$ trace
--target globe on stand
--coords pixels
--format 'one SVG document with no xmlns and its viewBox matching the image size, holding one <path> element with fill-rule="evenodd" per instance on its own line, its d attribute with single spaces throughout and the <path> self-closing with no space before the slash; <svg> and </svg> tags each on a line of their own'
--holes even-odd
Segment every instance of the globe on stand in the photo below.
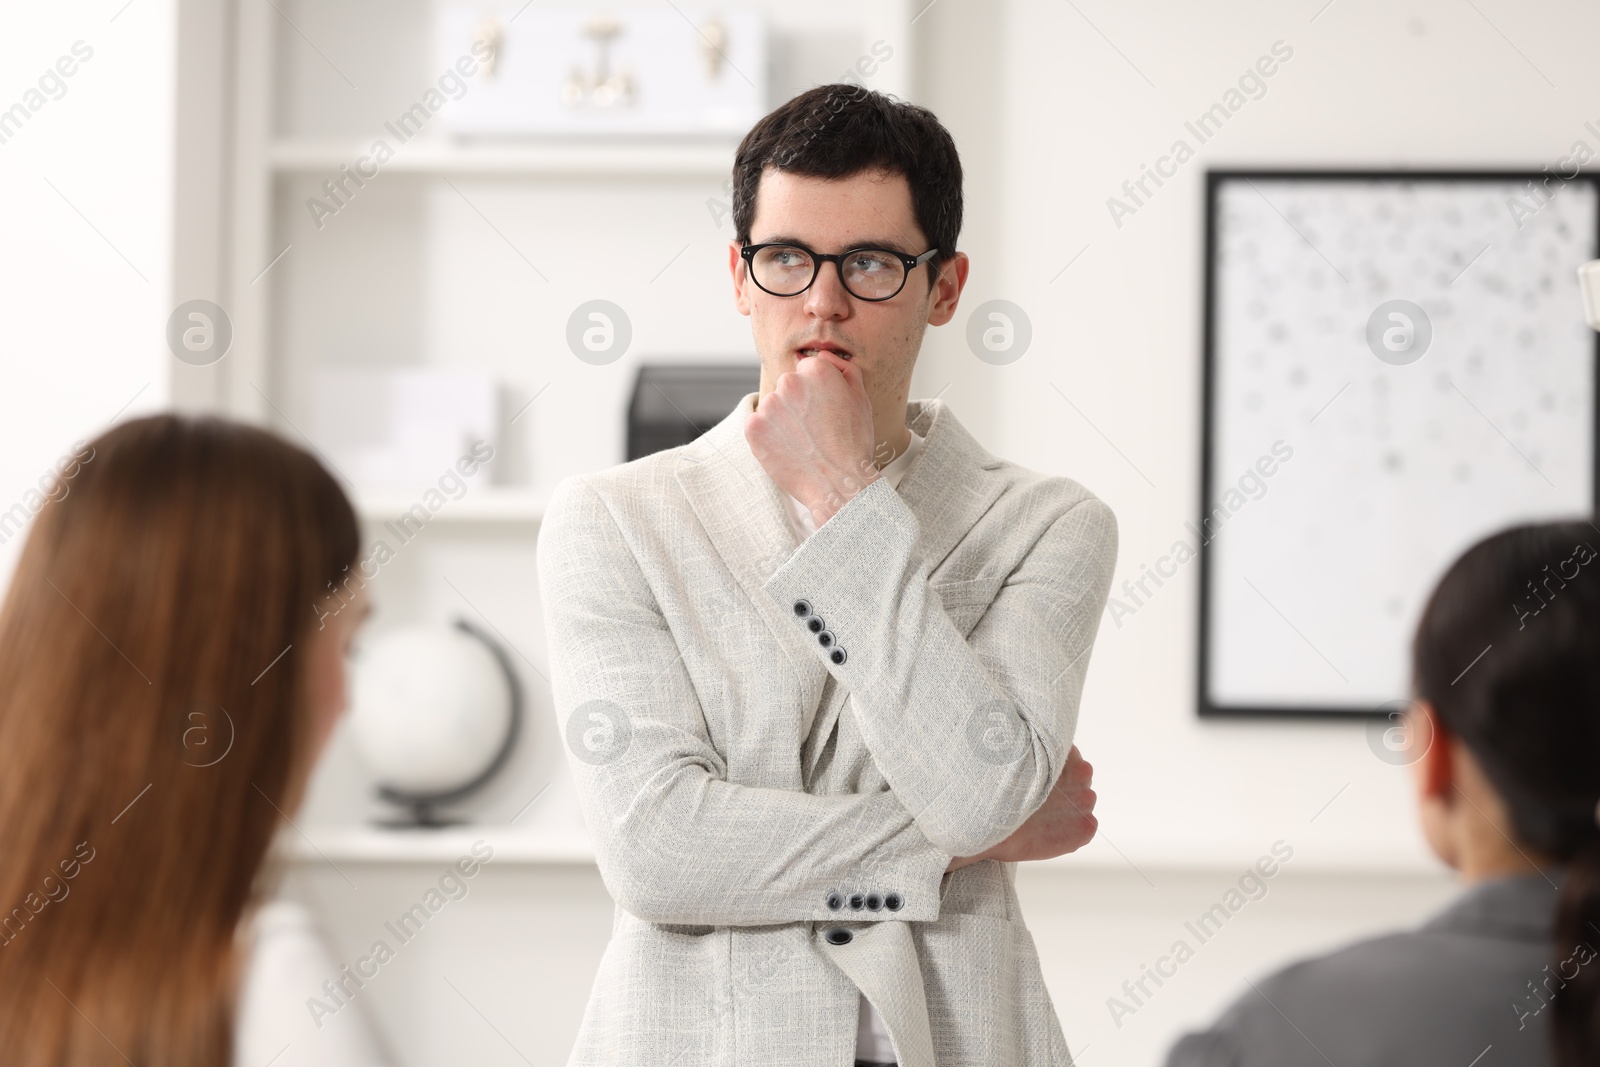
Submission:
<svg viewBox="0 0 1600 1067">
<path fill-rule="evenodd" d="M 451 626 L 420 624 L 397 628 L 363 644 L 355 663 L 349 729 L 361 760 L 375 777 L 380 798 L 406 809 L 406 817 L 378 822 L 389 827 L 432 827 L 454 825 L 464 821 L 440 816 L 439 808 L 466 798 L 486 785 L 504 766 L 514 747 L 523 715 L 523 698 L 518 680 L 503 646 L 465 620 L 457 618 Z"/>
</svg>

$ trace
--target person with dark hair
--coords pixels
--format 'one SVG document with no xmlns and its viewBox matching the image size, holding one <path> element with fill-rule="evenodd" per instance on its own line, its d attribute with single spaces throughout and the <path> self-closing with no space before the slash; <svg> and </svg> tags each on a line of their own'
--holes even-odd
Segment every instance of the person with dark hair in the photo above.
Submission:
<svg viewBox="0 0 1600 1067">
<path fill-rule="evenodd" d="M 112 427 L 76 453 L 67 492 L 48 501 L 33 520 L 0 610 L 0 749 L 8 761 L 0 789 L 0 1060 L 9 1065 L 216 1067 L 378 1066 L 386 1060 L 357 1010 L 313 1027 L 305 1003 L 335 971 L 304 907 L 271 897 L 284 872 L 268 848 L 303 800 L 312 771 L 345 704 L 345 656 L 370 602 L 346 580 L 361 547 L 358 521 L 346 495 L 315 457 L 266 431 L 224 419 L 163 414 L 132 419 Z"/>
<path fill-rule="evenodd" d="M 929 110 L 853 85 L 825 85 L 800 94 L 759 121 L 737 148 L 732 184 L 736 235 L 727 252 L 736 306 L 749 317 L 761 367 L 759 387 L 695 442 L 557 484 L 540 527 L 538 563 L 554 703 L 602 877 L 616 904 L 613 932 L 596 976 L 570 1064 L 902 1064 L 1069 1065 L 1071 1060 L 1013 885 L 1015 862 L 1070 853 L 1095 833 L 1090 768 L 1072 743 L 1083 681 L 1116 556 L 1116 523 L 1109 508 L 1075 480 L 1036 473 L 988 453 L 939 399 L 907 400 L 925 329 L 952 321 L 969 266 L 957 243 L 962 217 L 961 167 L 951 136 Z"/>
<path fill-rule="evenodd" d="M 1442 576 L 1423 610 L 1412 649 L 1414 695 L 1403 720 L 1406 756 L 1414 773 L 1420 822 L 1429 846 L 1467 887 L 1457 900 L 1418 929 L 1359 942 L 1332 954 L 1299 962 L 1251 985 L 1210 1029 L 1183 1036 L 1170 1051 L 1166 1067 L 1375 1067 L 1402 1063 L 1410 1067 L 1592 1067 L 1600 1057 L 1600 731 L 1600 530 L 1582 520 L 1515 526 L 1470 547 Z"/>
</svg>

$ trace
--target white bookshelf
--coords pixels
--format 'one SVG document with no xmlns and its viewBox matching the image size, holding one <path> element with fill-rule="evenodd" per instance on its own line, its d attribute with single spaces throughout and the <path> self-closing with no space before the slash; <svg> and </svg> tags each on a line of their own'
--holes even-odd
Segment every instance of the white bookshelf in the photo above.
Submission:
<svg viewBox="0 0 1600 1067">
<path fill-rule="evenodd" d="M 494 864 L 593 864 L 594 850 L 586 833 L 535 832 L 504 824 L 473 824 L 464 826 L 411 830 L 356 825 L 304 827 L 284 831 L 277 844 L 291 862 L 303 864 L 327 863 L 379 863 L 446 864 L 471 853 L 474 842 L 483 841 L 493 849 Z"/>
<path fill-rule="evenodd" d="M 542 517 L 548 494 L 530 489 L 492 487 L 470 490 L 458 500 L 449 500 L 429 518 L 428 524 L 537 524 Z M 377 524 L 397 522 L 417 505 L 418 494 L 398 491 L 365 491 L 357 494 L 355 502 L 359 514 L 365 522 Z"/>
<path fill-rule="evenodd" d="M 459 499 L 447 499 L 414 536 L 397 537 L 392 526 L 421 499 L 421 493 L 358 490 L 353 494 L 369 546 L 381 537 L 397 552 L 372 581 L 379 609 L 369 628 L 462 615 L 485 623 L 511 647 L 528 707 L 516 754 L 484 796 L 451 812 L 481 823 L 469 828 L 404 832 L 377 828 L 373 785 L 340 730 L 315 775 L 298 826 L 281 844 L 300 863 L 431 863 L 461 856 L 477 834 L 494 843 L 497 857 L 522 863 L 592 864 L 551 710 L 534 560 L 537 534 L 551 488 L 561 477 L 622 462 L 626 405 L 640 362 L 754 361 L 748 322 L 732 308 L 727 271 L 727 192 L 737 138 L 455 139 L 443 117 L 402 145 L 333 217 L 313 218 L 306 201 L 372 148 L 385 126 L 439 76 L 433 37 L 442 0 L 239 0 L 226 93 L 228 161 L 217 255 L 224 281 L 215 295 L 233 321 L 233 346 L 213 371 L 213 407 L 310 442 L 310 387 L 319 366 L 351 362 L 487 370 L 503 385 L 506 410 L 518 413 L 489 464 Z M 912 0 L 816 0 L 800 8 L 773 0 L 747 0 L 766 12 L 771 39 L 768 96 L 771 107 L 813 84 L 839 80 L 880 41 L 893 51 L 863 83 L 909 99 L 916 71 Z M 615 301 L 632 318 L 633 344 L 619 361 L 599 368 L 579 361 L 564 343 L 568 316 L 591 298 Z M 545 784 L 550 792 L 523 816 L 518 811 Z"/>
<path fill-rule="evenodd" d="M 290 862 L 297 864 L 447 864 L 470 852 L 474 842 L 483 841 L 493 848 L 495 865 L 591 865 L 596 861 L 592 841 L 582 828 L 564 832 L 532 831 L 512 825 L 484 823 L 432 829 L 397 829 L 370 825 L 308 826 L 284 830 L 276 844 Z M 1061 873 L 1120 871 L 1148 877 L 1169 872 L 1211 871 L 1237 874 L 1254 865 L 1264 851 L 1259 843 L 1237 842 L 1232 848 L 1196 847 L 1178 840 L 1127 855 L 1098 838 L 1079 852 L 1032 863 L 1028 866 Z M 1291 861 L 1281 864 L 1286 871 L 1322 873 L 1371 873 L 1444 876 L 1448 873 L 1441 863 L 1420 849 L 1388 847 L 1356 850 L 1339 843 L 1328 845 L 1301 840 Z"/>
<path fill-rule="evenodd" d="M 737 142 L 680 143 L 671 141 L 657 144 L 626 142 L 592 144 L 563 142 L 537 144 L 458 143 L 443 139 L 408 143 L 383 167 L 383 172 L 434 175 L 502 175 L 536 178 L 542 176 L 625 176 L 647 180 L 667 176 L 724 177 L 730 172 Z M 274 174 L 331 174 L 368 152 L 368 146 L 359 142 L 328 139 L 286 139 L 274 141 L 268 148 L 267 161 Z"/>
</svg>

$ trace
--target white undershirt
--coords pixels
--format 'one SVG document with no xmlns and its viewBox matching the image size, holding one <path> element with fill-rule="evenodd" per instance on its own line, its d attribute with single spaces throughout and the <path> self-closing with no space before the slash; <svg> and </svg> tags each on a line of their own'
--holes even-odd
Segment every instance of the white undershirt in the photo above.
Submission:
<svg viewBox="0 0 1600 1067">
<path fill-rule="evenodd" d="M 880 476 L 897 488 L 906 468 L 924 441 L 924 437 L 912 430 L 910 443 L 904 452 L 879 471 Z M 802 542 L 815 532 L 816 525 L 807 507 L 799 500 L 785 493 L 791 521 L 798 542 Z"/>
<path fill-rule="evenodd" d="M 863 993 L 860 998 L 855 1058 L 877 1062 L 895 1062 L 896 1054 L 886 1028 L 880 1015 Z M 878 473 L 896 489 L 905 470 L 925 439 L 913 430 L 908 448 Z M 798 545 L 816 531 L 816 525 L 806 505 L 786 493 L 791 527 L 795 530 Z"/>
</svg>

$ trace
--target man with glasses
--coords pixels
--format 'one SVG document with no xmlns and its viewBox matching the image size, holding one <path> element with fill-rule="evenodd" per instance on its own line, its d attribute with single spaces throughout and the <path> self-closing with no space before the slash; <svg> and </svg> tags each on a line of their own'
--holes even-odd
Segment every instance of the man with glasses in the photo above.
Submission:
<svg viewBox="0 0 1600 1067">
<path fill-rule="evenodd" d="M 618 905 L 570 1064 L 851 1065 L 1068 1065 L 1071 1061 L 1013 885 L 1016 862 L 1070 853 L 1095 833 L 1090 770 L 1073 745 L 1079 696 L 1116 556 L 1116 522 L 1107 506 L 1070 478 L 1040 475 L 987 453 L 939 399 L 907 401 L 924 329 L 951 321 L 970 265 L 956 245 L 962 214 L 961 167 L 950 135 L 929 111 L 852 85 L 825 85 L 797 96 L 757 123 L 736 152 L 729 262 L 737 308 L 749 317 L 761 365 L 760 387 L 696 442 L 557 484 L 543 522 L 537 554 L 556 709 L 603 880 Z"/>
</svg>

